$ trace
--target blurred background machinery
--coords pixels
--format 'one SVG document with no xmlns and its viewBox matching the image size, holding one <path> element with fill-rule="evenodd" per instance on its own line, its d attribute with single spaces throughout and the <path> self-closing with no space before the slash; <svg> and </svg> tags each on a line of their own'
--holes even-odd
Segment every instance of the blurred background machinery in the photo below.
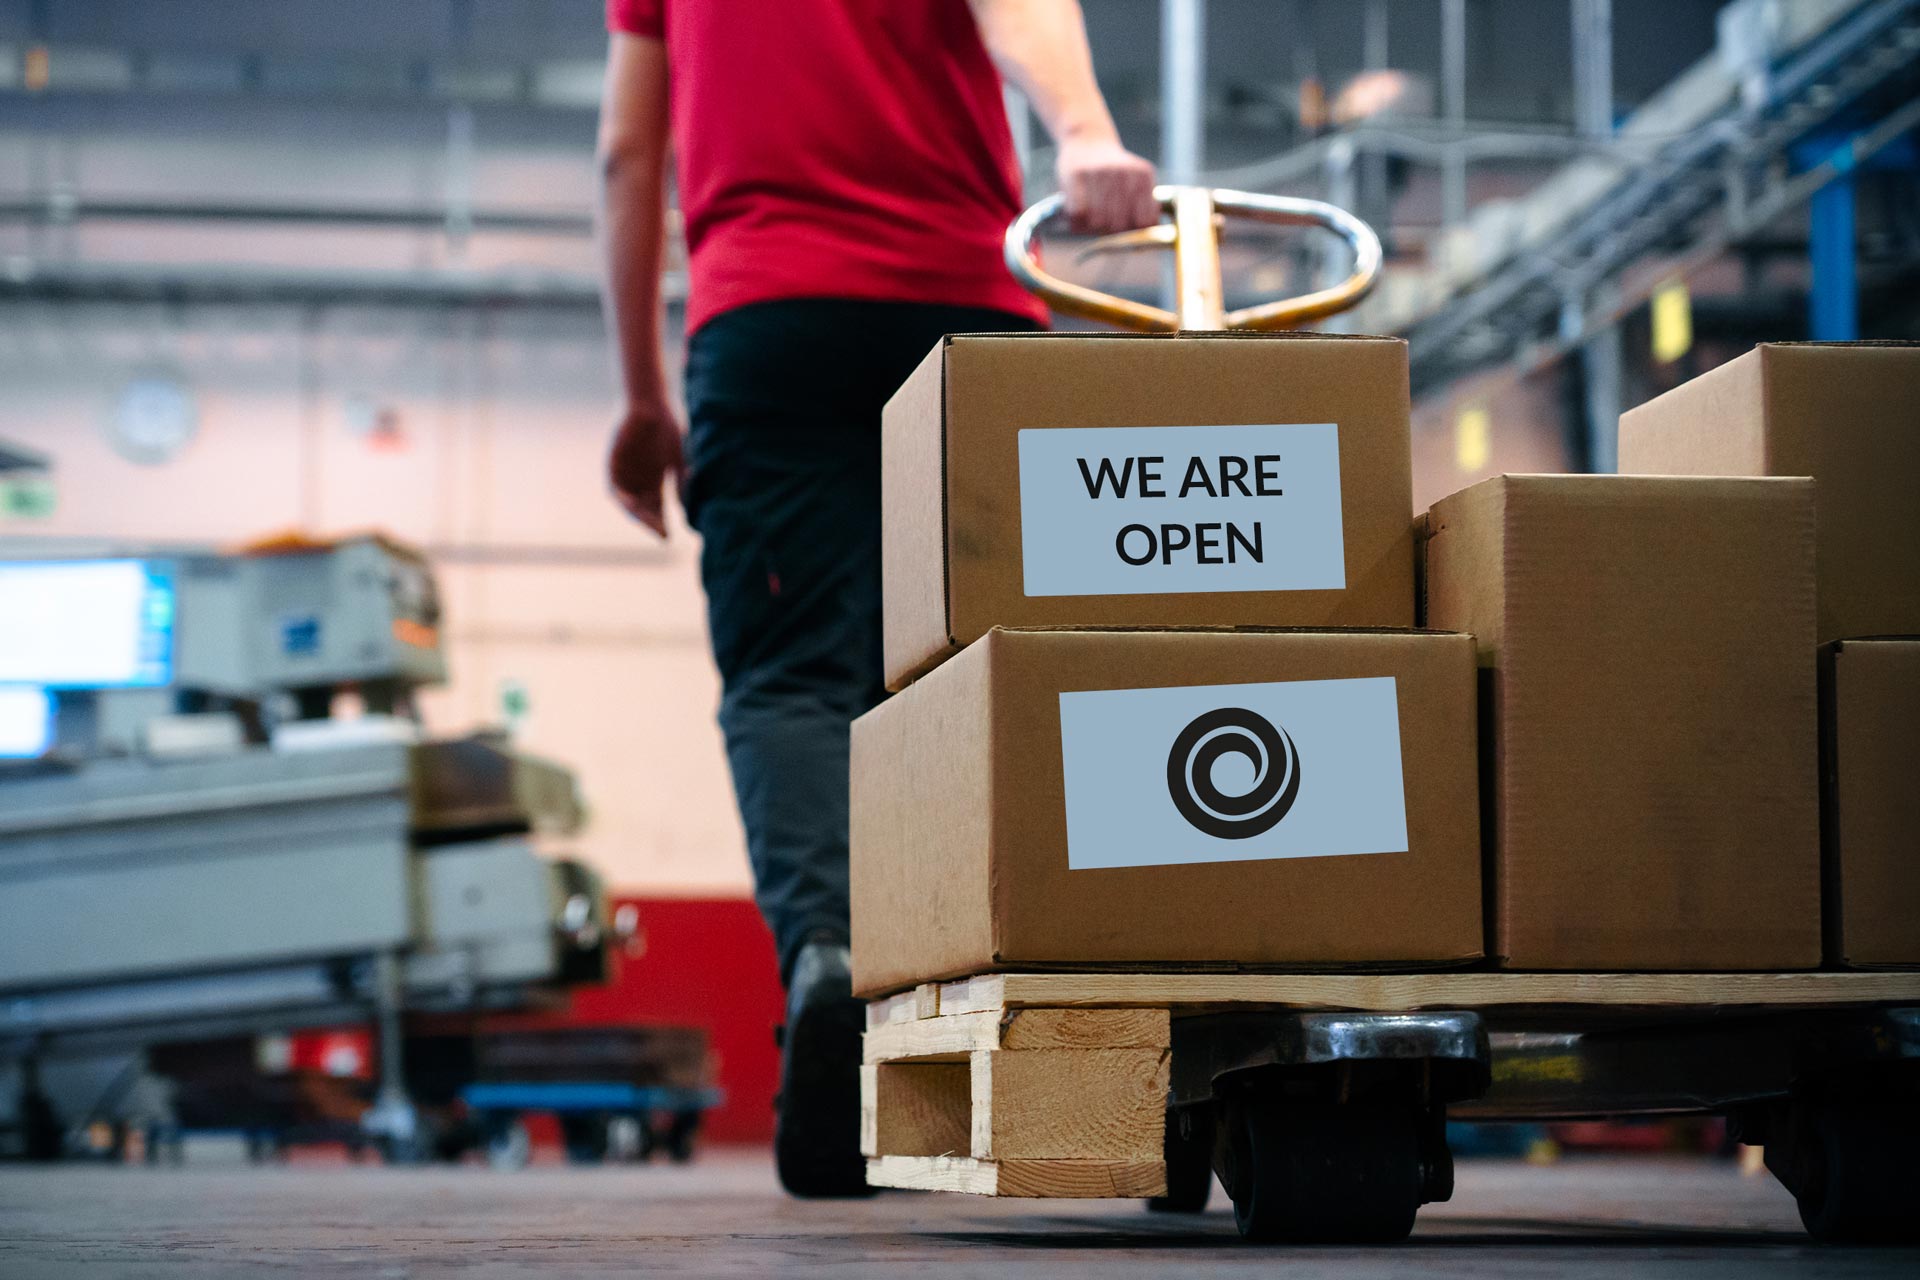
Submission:
<svg viewBox="0 0 1920 1280">
<path fill-rule="evenodd" d="M 571 774 L 488 733 L 440 741 L 423 736 L 411 710 L 414 690 L 444 678 L 439 600 L 431 574 L 415 552 L 377 536 L 326 544 L 279 542 L 240 555 L 177 554 L 0 563 L 0 678 L 11 706 L 10 760 L 0 764 L 0 1059 L 15 1077 L 5 1099 L 22 1150 L 53 1155 L 69 1131 L 131 1107 L 164 1128 L 169 1108 L 141 1080 L 144 1049 L 372 1018 L 378 1029 L 379 1094 L 365 1121 L 371 1136 L 406 1154 L 418 1137 L 402 1046 L 406 1012 L 522 1008 L 575 983 L 602 979 L 612 927 L 599 878 L 580 861 L 536 853 L 531 837 L 576 830 L 582 814 Z"/>
</svg>

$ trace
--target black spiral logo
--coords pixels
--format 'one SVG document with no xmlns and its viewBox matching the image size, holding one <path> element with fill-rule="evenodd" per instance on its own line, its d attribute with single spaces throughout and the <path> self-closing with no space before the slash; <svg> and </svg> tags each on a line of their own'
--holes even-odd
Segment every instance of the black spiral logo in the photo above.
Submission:
<svg viewBox="0 0 1920 1280">
<path fill-rule="evenodd" d="M 1261 715 L 1246 709 L 1229 707 L 1204 713 L 1186 726 L 1176 738 L 1168 758 L 1167 775 L 1170 798 L 1183 817 L 1201 832 L 1222 839 L 1245 839 L 1268 831 L 1284 818 L 1298 794 L 1301 764 L 1290 736 Z M 1250 791 L 1231 797 L 1215 787 L 1211 776 L 1214 763 L 1227 753 L 1245 755 L 1256 767 L 1256 780 Z"/>
</svg>

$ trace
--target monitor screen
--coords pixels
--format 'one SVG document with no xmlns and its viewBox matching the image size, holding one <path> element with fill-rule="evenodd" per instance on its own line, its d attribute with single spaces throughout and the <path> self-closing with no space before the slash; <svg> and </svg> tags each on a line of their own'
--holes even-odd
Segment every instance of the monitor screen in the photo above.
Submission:
<svg viewBox="0 0 1920 1280">
<path fill-rule="evenodd" d="M 168 562 L 125 560 L 0 562 L 0 683 L 55 688 L 112 688 L 166 685 L 171 679 L 175 602 L 173 575 Z"/>
<path fill-rule="evenodd" d="M 53 700 L 45 690 L 31 686 L 0 686 L 0 759 L 34 759 L 45 754 L 51 744 L 53 721 Z"/>
</svg>

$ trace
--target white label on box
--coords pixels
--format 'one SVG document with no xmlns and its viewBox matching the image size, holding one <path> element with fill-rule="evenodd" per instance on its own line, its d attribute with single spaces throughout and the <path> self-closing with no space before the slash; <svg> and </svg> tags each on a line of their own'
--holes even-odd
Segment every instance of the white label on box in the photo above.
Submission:
<svg viewBox="0 0 1920 1280">
<path fill-rule="evenodd" d="M 1391 677 L 1060 693 L 1059 698 L 1070 870 L 1402 852 L 1408 849 L 1396 681 Z"/>
<path fill-rule="evenodd" d="M 1026 596 L 1342 589 L 1345 585 L 1338 435 L 1335 423 L 1162 427 L 1025 429 L 1018 433 L 1024 586 Z"/>
</svg>

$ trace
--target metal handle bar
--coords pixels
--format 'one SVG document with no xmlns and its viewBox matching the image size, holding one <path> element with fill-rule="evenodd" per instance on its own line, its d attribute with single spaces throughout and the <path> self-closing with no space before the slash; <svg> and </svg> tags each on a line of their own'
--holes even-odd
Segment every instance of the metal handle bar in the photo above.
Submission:
<svg viewBox="0 0 1920 1280">
<path fill-rule="evenodd" d="M 1033 256 L 1033 243 L 1040 228 L 1064 210 L 1063 196 L 1051 195 L 1024 211 L 1008 228 L 1004 250 L 1007 267 L 1021 284 L 1063 313 L 1148 332 L 1217 329 L 1272 330 L 1289 328 L 1348 309 L 1367 296 L 1378 279 L 1382 258 L 1380 242 L 1370 227 L 1347 211 L 1320 201 L 1227 190 L 1165 185 L 1154 188 L 1154 199 L 1171 217 L 1171 223 L 1096 241 L 1087 252 L 1167 244 L 1175 251 L 1178 313 L 1069 283 L 1044 271 Z M 1220 214 L 1271 224 L 1321 227 L 1341 237 L 1354 251 L 1352 273 L 1337 286 L 1226 313 L 1216 223 Z"/>
</svg>

